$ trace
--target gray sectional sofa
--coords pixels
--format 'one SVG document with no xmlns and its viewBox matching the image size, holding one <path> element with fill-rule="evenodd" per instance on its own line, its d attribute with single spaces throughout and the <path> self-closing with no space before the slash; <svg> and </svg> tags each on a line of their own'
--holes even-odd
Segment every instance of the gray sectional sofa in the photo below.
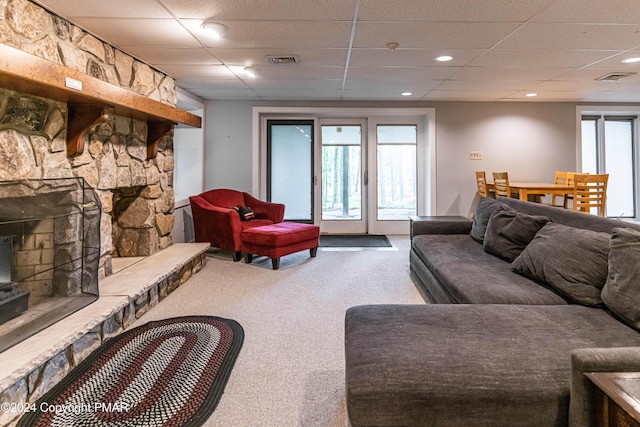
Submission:
<svg viewBox="0 0 640 427">
<path fill-rule="evenodd" d="M 410 264 L 414 281 L 431 305 L 369 305 L 352 307 L 346 312 L 345 331 L 347 407 L 351 426 L 589 426 L 593 419 L 593 387 L 583 375 L 584 371 L 640 371 L 640 227 L 626 222 L 607 219 L 513 199 L 481 199 L 473 220 L 449 218 L 412 221 Z"/>
</svg>

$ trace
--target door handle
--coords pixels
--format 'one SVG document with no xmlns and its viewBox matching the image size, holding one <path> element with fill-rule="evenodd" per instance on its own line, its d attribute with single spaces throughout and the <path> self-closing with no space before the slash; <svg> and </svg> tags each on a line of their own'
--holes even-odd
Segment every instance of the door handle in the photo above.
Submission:
<svg viewBox="0 0 640 427">
<path fill-rule="evenodd" d="M 365 186 L 369 185 L 368 184 L 368 171 L 365 171 L 364 174 L 364 179 L 363 181 Z"/>
</svg>

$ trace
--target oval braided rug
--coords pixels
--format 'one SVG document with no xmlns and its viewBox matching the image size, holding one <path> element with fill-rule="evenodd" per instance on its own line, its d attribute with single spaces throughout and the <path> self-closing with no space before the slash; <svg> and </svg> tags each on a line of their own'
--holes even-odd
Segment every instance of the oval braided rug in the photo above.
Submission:
<svg viewBox="0 0 640 427">
<path fill-rule="evenodd" d="M 124 332 L 104 343 L 31 407 L 32 412 L 25 413 L 17 426 L 109 426 L 152 426 L 156 427 L 201 426 L 218 404 L 244 339 L 243 328 L 236 321 L 210 316 L 189 316 L 151 322 Z"/>
</svg>

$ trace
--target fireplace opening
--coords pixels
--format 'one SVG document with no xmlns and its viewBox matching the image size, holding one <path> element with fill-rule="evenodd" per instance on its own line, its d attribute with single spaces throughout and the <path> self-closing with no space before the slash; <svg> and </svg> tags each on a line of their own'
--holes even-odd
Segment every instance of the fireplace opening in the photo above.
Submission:
<svg viewBox="0 0 640 427">
<path fill-rule="evenodd" d="M 94 301 L 98 298 L 98 268 L 100 257 L 100 220 L 102 207 L 98 196 L 81 177 L 65 179 L 25 180 L 0 182 L 0 352 L 22 341 Z"/>
</svg>

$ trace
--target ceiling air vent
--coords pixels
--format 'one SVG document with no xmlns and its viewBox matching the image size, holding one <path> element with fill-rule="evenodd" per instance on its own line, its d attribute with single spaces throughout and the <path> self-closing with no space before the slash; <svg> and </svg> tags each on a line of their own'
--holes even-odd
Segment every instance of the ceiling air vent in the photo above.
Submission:
<svg viewBox="0 0 640 427">
<path fill-rule="evenodd" d="M 596 78 L 596 80 L 607 81 L 617 81 L 625 77 L 636 74 L 632 72 L 613 72 L 598 78 Z"/>
<path fill-rule="evenodd" d="M 268 62 L 271 64 L 297 64 L 298 60 L 297 56 L 293 55 L 279 56 L 272 56 L 270 55 L 266 57 Z"/>
</svg>

